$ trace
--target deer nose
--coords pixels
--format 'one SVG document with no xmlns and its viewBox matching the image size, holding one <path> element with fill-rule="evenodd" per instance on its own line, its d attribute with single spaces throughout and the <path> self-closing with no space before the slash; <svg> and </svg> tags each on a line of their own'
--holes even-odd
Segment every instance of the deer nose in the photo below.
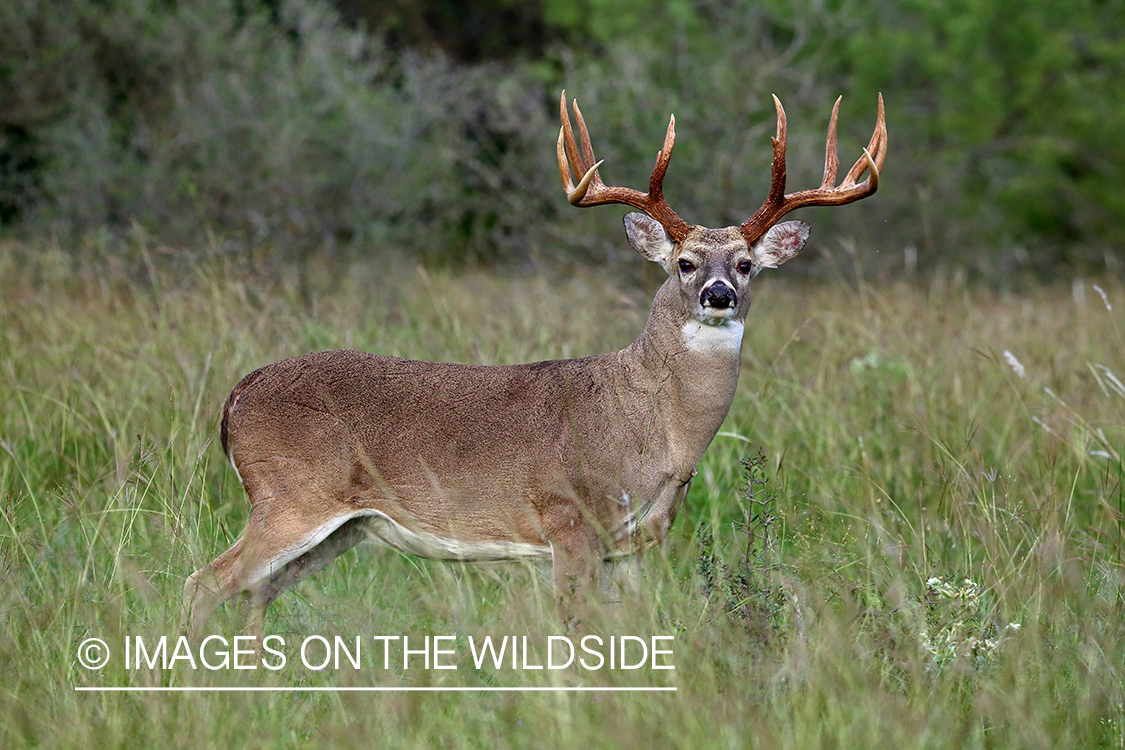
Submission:
<svg viewBox="0 0 1125 750">
<path fill-rule="evenodd" d="M 734 290 L 719 280 L 702 291 L 701 296 L 701 305 L 719 309 L 727 309 L 735 306 L 737 302 L 737 298 Z"/>
</svg>

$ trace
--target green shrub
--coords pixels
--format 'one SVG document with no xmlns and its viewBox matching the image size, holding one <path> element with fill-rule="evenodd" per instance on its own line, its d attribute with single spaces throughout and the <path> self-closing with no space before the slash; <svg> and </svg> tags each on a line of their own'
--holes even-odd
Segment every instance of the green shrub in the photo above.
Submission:
<svg viewBox="0 0 1125 750">
<path fill-rule="evenodd" d="M 871 133 L 877 91 L 886 95 L 890 148 L 880 195 L 860 208 L 804 210 L 818 232 L 801 268 L 816 270 L 818 254 L 845 266 L 858 257 L 835 249 L 864 248 L 865 270 L 895 272 L 953 262 L 1002 280 L 1019 265 L 1114 267 L 1124 230 L 1122 118 L 1114 87 L 1122 72 L 1122 4 L 944 0 L 940 3 L 678 2 L 652 8 L 635 0 L 585 3 L 583 13 L 558 0 L 506 14 L 543 37 L 505 49 L 494 29 L 448 31 L 455 4 L 435 2 L 453 59 L 442 56 L 443 37 L 409 29 L 428 18 L 425 8 L 408 3 L 380 29 L 355 29 L 343 24 L 327 0 L 256 1 L 30 0 L 0 6 L 5 42 L 0 51 L 0 220 L 28 234 L 146 233 L 173 248 L 214 248 L 271 262 L 279 257 L 309 261 L 352 253 L 396 252 L 415 259 L 493 263 L 551 258 L 600 263 L 633 257 L 607 211 L 573 213 L 561 198 L 554 161 L 557 92 L 564 87 L 584 104 L 606 180 L 643 188 L 670 111 L 677 115 L 679 141 L 668 179 L 668 198 L 687 221 L 715 225 L 742 222 L 767 192 L 774 92 L 790 114 L 789 189 L 818 184 L 827 116 L 835 96 L 843 94 L 840 156 L 849 165 Z M 493 61 L 463 54 L 468 34 L 492 35 L 478 49 L 504 50 Z"/>
</svg>

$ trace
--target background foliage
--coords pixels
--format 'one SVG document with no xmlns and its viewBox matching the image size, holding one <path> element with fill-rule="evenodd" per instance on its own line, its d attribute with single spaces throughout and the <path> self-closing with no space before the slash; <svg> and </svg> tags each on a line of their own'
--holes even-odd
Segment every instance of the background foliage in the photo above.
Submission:
<svg viewBox="0 0 1125 750">
<path fill-rule="evenodd" d="M 607 261 L 627 254 L 615 223 L 564 209 L 553 162 L 558 91 L 565 86 L 583 102 L 609 180 L 642 185 L 670 110 L 677 115 L 679 139 L 667 193 L 688 221 L 710 224 L 741 222 L 764 197 L 773 124 L 769 93 L 779 93 L 791 117 L 791 186 L 816 183 L 826 113 L 842 92 L 843 159 L 852 159 L 871 131 L 876 92 L 885 93 L 892 141 L 883 190 L 861 210 L 822 211 L 814 219 L 822 236 L 844 236 L 881 253 L 884 265 L 961 262 L 999 278 L 1021 263 L 1046 271 L 1063 264 L 1115 270 L 1125 219 L 1123 132 L 1125 109 L 1114 87 L 1125 67 L 1125 5 L 1101 0 L 1078 0 L 1064 6 L 1044 0 L 949 0 L 917 2 L 678 0 L 655 7 L 637 0 L 566 2 L 359 0 L 224 0 L 32 0 L 0 6 L 0 102 L 0 216 L 9 232 L 87 237 L 86 252 L 123 232 L 144 231 L 181 258 L 205 246 L 262 262 L 396 251 L 434 261 Z"/>
</svg>

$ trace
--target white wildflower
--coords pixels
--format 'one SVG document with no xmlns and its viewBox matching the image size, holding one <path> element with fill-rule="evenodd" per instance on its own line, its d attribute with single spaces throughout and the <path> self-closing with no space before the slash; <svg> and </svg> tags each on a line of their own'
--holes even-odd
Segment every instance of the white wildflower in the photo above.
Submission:
<svg viewBox="0 0 1125 750">
<path fill-rule="evenodd" d="M 976 670 L 990 670 L 998 654 L 1012 634 L 1020 629 L 1019 623 L 1010 623 L 1001 627 L 987 616 L 984 586 L 968 578 L 963 578 L 959 585 L 948 579 L 930 577 L 925 583 L 928 594 L 924 602 L 927 618 L 918 633 L 918 644 L 926 659 L 928 671 L 936 675 L 956 663 L 963 663 Z"/>
</svg>

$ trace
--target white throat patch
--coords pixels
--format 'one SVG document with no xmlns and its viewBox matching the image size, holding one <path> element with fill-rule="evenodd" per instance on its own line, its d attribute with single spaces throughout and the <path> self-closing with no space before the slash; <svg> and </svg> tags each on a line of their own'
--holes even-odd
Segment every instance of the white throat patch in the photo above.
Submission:
<svg viewBox="0 0 1125 750">
<path fill-rule="evenodd" d="M 740 350 L 745 325 L 741 322 L 730 320 L 719 320 L 714 325 L 705 323 L 690 317 L 682 326 L 682 335 L 685 346 L 688 350 L 705 353 L 722 351 L 727 352 L 736 352 Z"/>
</svg>

